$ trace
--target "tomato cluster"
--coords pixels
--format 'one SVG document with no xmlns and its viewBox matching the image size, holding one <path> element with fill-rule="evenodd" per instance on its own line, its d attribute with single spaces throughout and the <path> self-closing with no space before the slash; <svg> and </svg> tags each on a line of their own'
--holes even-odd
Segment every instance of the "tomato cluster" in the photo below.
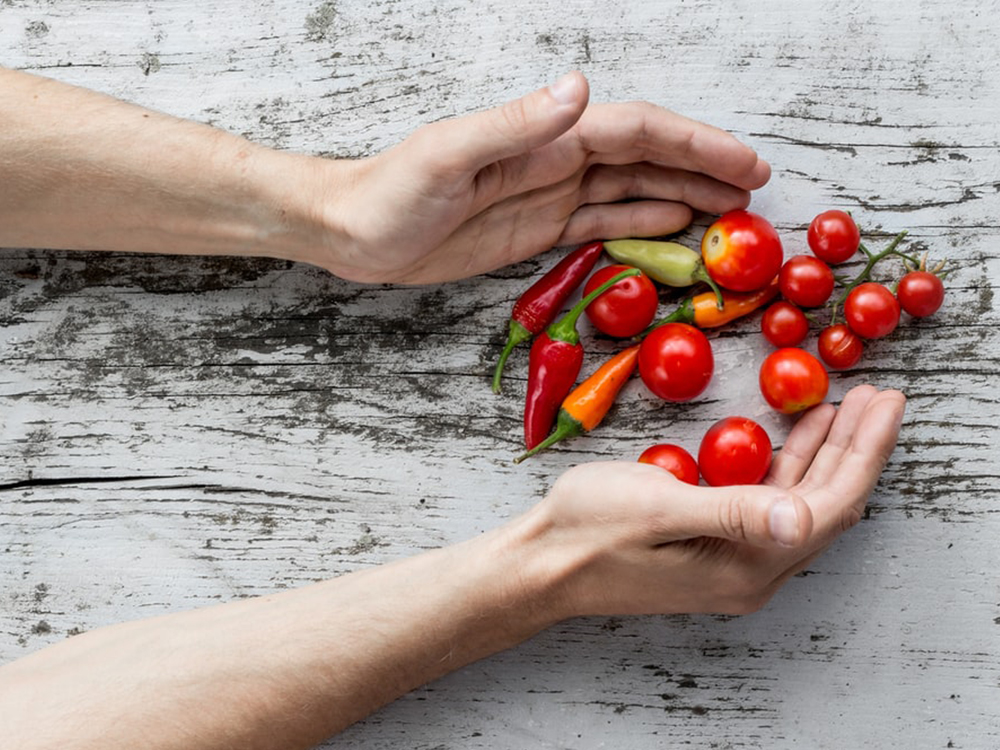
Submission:
<svg viewBox="0 0 1000 750">
<path fill-rule="evenodd" d="M 853 281 L 845 282 L 842 294 L 831 305 L 831 320 L 818 336 L 817 350 L 822 361 L 831 369 L 850 369 L 862 359 L 865 341 L 889 336 L 899 325 L 903 311 L 913 317 L 925 317 L 939 310 L 944 300 L 944 287 L 941 276 L 924 268 L 925 264 L 895 249 L 905 233 L 901 233 L 886 250 L 875 255 L 861 244 L 861 233 L 852 217 L 843 210 L 827 210 L 812 219 L 807 232 L 807 242 L 814 255 L 798 255 L 785 262 L 779 274 L 779 288 L 785 301 L 776 303 L 765 312 L 761 325 L 764 336 L 777 347 L 799 346 L 808 336 L 808 320 L 800 308 L 812 308 L 827 305 L 837 282 L 831 266 L 852 259 L 861 250 L 867 258 L 867 265 Z M 895 293 L 884 285 L 870 280 L 870 273 L 878 262 L 892 255 L 902 257 L 909 270 L 899 281 Z M 839 325 L 836 320 L 838 310 L 841 306 L 845 323 Z"/>
<path fill-rule="evenodd" d="M 849 213 L 838 210 L 822 211 L 810 224 L 805 238 L 812 254 L 797 254 L 785 260 L 780 235 L 764 217 L 741 209 L 724 214 L 704 232 L 700 254 L 676 243 L 626 239 L 607 243 L 607 252 L 620 263 L 597 270 L 584 284 L 585 297 L 624 272 L 631 272 L 598 296 L 578 304 L 597 331 L 613 337 L 632 339 L 630 349 L 615 356 L 623 363 L 601 380 L 599 370 L 564 401 L 559 423 L 545 444 L 592 429 L 606 413 L 619 389 L 635 368 L 651 394 L 673 403 L 688 402 L 704 394 L 714 373 L 712 344 L 702 329 L 721 326 L 770 302 L 761 319 L 761 333 L 776 349 L 764 359 L 757 376 L 763 400 L 780 413 L 795 414 L 823 402 L 829 390 L 828 370 L 853 368 L 863 357 L 864 341 L 888 336 L 898 327 L 903 311 L 914 318 L 931 315 L 941 307 L 945 294 L 940 265 L 934 269 L 897 249 L 906 232 L 902 232 L 882 251 L 874 254 L 861 243 L 861 232 Z M 758 423 L 743 417 L 729 417 L 712 426 L 704 435 L 695 459 L 685 448 L 668 442 L 652 445 L 637 460 L 660 466 L 684 482 L 698 484 L 702 479 L 711 486 L 762 482 L 770 467 L 772 450 L 767 433 Z M 652 280 L 678 288 L 707 280 L 713 291 L 687 297 L 671 315 L 654 322 L 660 295 Z M 908 268 L 893 291 L 870 277 L 875 265 L 892 255 L 902 258 Z M 828 308 L 830 321 L 818 334 L 817 357 L 801 348 L 823 308 Z M 867 262 L 854 279 L 835 274 L 833 266 L 855 258 L 862 251 Z M 581 392 L 597 377 L 605 391 Z"/>
</svg>

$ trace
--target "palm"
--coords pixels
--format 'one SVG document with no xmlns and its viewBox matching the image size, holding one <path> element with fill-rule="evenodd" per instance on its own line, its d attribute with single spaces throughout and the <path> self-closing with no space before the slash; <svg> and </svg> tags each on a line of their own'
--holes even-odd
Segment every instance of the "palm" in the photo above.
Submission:
<svg viewBox="0 0 1000 750">
<path fill-rule="evenodd" d="M 901 394 L 894 392 L 879 393 L 871 385 L 852 389 L 838 411 L 828 404 L 811 410 L 796 425 L 774 463 L 764 483 L 787 490 L 806 501 L 812 512 L 815 526 L 807 548 L 784 552 L 721 541 L 727 549 L 717 549 L 727 561 L 774 571 L 774 578 L 769 588 L 772 593 L 794 574 L 802 570 L 842 533 L 859 521 L 866 503 L 893 449 L 899 426 L 892 415 L 902 413 L 900 406 Z"/>
<path fill-rule="evenodd" d="M 787 579 L 804 568 L 845 530 L 856 522 L 895 443 L 904 404 L 902 394 L 861 385 L 847 394 L 839 410 L 825 404 L 806 413 L 793 429 L 773 465 L 765 486 L 695 487 L 671 480 L 659 469 L 634 462 L 579 465 L 560 477 L 543 507 L 564 535 L 587 539 L 589 565 L 571 593 L 574 614 L 681 612 L 747 612 L 760 607 Z M 777 495 L 774 486 L 798 498 L 797 543 L 787 548 L 776 544 L 768 513 Z"/>
</svg>

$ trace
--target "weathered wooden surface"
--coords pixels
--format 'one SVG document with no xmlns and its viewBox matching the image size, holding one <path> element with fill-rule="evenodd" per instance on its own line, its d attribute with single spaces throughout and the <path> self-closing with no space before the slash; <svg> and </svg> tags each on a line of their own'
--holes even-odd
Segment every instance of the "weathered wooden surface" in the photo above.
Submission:
<svg viewBox="0 0 1000 750">
<path fill-rule="evenodd" d="M 223 127 L 276 147 L 342 156 L 373 154 L 427 121 L 501 102 L 577 66 L 590 77 L 594 100 L 645 98 L 729 128 L 757 147 L 776 171 L 753 205 L 779 225 L 789 254 L 804 248 L 804 226 L 815 212 L 832 205 L 853 210 L 874 244 L 907 227 L 916 246 L 955 260 L 946 310 L 870 347 L 861 368 L 833 379 L 833 399 L 860 381 L 902 388 L 911 398 L 900 446 L 881 482 L 867 518 L 759 614 L 743 618 L 692 617 L 577 620 L 416 692 L 330 742 L 330 748 L 654 748 L 1000 748 L 1000 460 L 995 446 L 1000 339 L 997 308 L 1000 117 L 999 2 L 643 2 L 516 0 L 486 4 L 335 0 L 0 1 L 0 64 L 39 72 Z M 442 288 L 369 288 L 281 262 L 59 253 L 11 249 L 0 252 L 0 655 L 4 661 L 103 624 L 299 585 L 468 537 L 529 507 L 567 466 L 593 458 L 631 457 L 660 437 L 694 445 L 709 423 L 732 412 L 757 416 L 780 442 L 789 425 L 768 412 L 755 390 L 753 368 L 766 351 L 751 322 L 714 336 L 719 373 L 705 399 L 683 408 L 656 403 L 634 382 L 606 427 L 540 459 L 515 468 L 525 354 L 512 357 L 507 395 L 492 397 L 487 379 L 511 302 L 552 257 Z"/>
</svg>

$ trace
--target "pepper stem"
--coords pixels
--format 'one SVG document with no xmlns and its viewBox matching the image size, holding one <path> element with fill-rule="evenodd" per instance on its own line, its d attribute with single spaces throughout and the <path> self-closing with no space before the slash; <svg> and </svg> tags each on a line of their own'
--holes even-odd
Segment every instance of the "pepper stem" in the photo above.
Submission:
<svg viewBox="0 0 1000 750">
<path fill-rule="evenodd" d="M 582 424 L 563 409 L 560 409 L 558 416 L 555 430 L 544 440 L 533 448 L 514 459 L 514 463 L 518 464 L 530 457 L 546 449 L 557 442 L 583 434 L 584 429 Z"/>
<path fill-rule="evenodd" d="M 575 344 L 579 343 L 579 335 L 576 329 L 576 324 L 580 316 L 589 304 L 606 291 L 620 281 L 628 277 L 637 276 L 643 273 L 637 268 L 631 268 L 616 275 L 584 297 L 560 319 L 547 328 L 547 334 L 552 340 Z"/>
<path fill-rule="evenodd" d="M 526 329 L 522 324 L 512 318 L 509 322 L 509 327 L 508 336 L 503 350 L 497 363 L 494 373 L 492 384 L 492 389 L 495 394 L 499 394 L 501 390 L 501 378 L 507 360 L 515 346 L 531 338 L 531 332 Z"/>
<path fill-rule="evenodd" d="M 715 294 L 717 309 L 721 311 L 724 306 L 724 301 L 722 291 L 716 282 L 708 273 L 703 263 L 699 263 L 698 267 L 692 275 L 693 280 L 704 282 L 709 285 Z"/>
<path fill-rule="evenodd" d="M 691 324 L 694 320 L 694 308 L 691 298 L 685 298 L 681 303 L 678 308 L 666 316 L 653 322 L 641 333 L 636 338 L 641 339 L 657 328 L 670 323 L 681 322 Z"/>
</svg>

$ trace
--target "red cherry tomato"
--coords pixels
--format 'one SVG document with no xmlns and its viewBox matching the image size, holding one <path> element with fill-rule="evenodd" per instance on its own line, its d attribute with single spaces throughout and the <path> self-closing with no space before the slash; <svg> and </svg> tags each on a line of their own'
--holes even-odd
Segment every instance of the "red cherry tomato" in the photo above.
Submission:
<svg viewBox="0 0 1000 750">
<path fill-rule="evenodd" d="M 671 444 L 657 444 L 646 449 L 638 458 L 639 462 L 658 466 L 668 471 L 681 481 L 694 485 L 699 484 L 699 470 L 694 458 L 682 447 Z"/>
<path fill-rule="evenodd" d="M 713 372 L 714 360 L 710 344 L 705 335 L 698 329 L 684 323 L 669 323 L 655 329 L 645 337 L 640 347 L 638 358 L 638 367 L 642 380 L 654 394 L 668 401 L 681 402 L 692 400 L 702 393 L 708 385 Z"/>
<path fill-rule="evenodd" d="M 720 286 L 735 291 L 744 292 L 764 288 L 778 272 L 782 264 L 783 251 L 779 236 L 772 225 L 761 216 L 744 210 L 736 210 L 725 214 L 708 228 L 702 240 L 701 250 L 707 272 Z"/>
<path fill-rule="evenodd" d="M 849 369 L 860 361 L 863 351 L 863 343 L 860 337 L 853 333 L 848 326 L 841 324 L 826 327 L 820 334 L 818 340 L 818 352 L 820 357 L 827 366 L 837 369 Z"/>
<path fill-rule="evenodd" d="M 900 317 L 900 304 L 892 292 L 883 285 L 873 282 L 865 282 L 853 289 L 848 295 L 844 305 L 844 317 L 853 332 L 865 339 L 876 339 L 889 335 L 897 327 Z"/>
<path fill-rule="evenodd" d="M 860 232 L 855 222 L 849 214 L 840 210 L 828 210 L 817 215 L 812 221 L 807 232 L 807 239 L 809 247 L 818 258 L 829 264 L 837 264 L 845 261 L 856 253 L 860 244 Z"/>
<path fill-rule="evenodd" d="M 764 479 L 772 462 L 772 445 L 766 431 L 754 421 L 741 417 L 730 417 L 720 421 L 711 427 L 702 440 L 698 455 L 698 464 L 703 478 L 710 486 L 725 486 L 741 484 L 758 484 Z"/>
<path fill-rule="evenodd" d="M 937 311 L 943 303 L 945 292 L 943 282 L 938 276 L 926 271 L 913 271 L 903 276 L 899 283 L 896 295 L 903 310 L 914 317 L 926 317 Z"/>
<path fill-rule="evenodd" d="M 806 255 L 797 255 L 784 263 L 779 274 L 779 290 L 788 301 L 803 307 L 817 307 L 826 303 L 833 291 L 835 282 L 833 272 L 827 264 L 815 257 Z"/>
<path fill-rule="evenodd" d="M 793 347 L 804 341 L 808 334 L 809 328 L 809 321 L 801 310 L 789 302 L 780 301 L 771 305 L 764 313 L 761 320 L 761 330 L 766 339 L 776 347 Z"/>
<path fill-rule="evenodd" d="M 826 370 L 818 360 L 806 351 L 796 348 L 783 348 L 766 357 L 759 374 L 759 383 L 762 394 L 771 407 L 785 414 L 796 413 L 822 402 L 828 392 L 829 380 Z"/>
<path fill-rule="evenodd" d="M 618 337 L 631 337 L 643 331 L 652 321 L 658 308 L 658 294 L 653 282 L 644 274 L 622 279 L 594 300 L 586 309 L 586 315 L 598 330 L 608 335 Z M 612 265 L 596 271 L 586 282 L 583 292 L 586 295 L 616 275 L 631 268 L 625 265 Z"/>
</svg>

